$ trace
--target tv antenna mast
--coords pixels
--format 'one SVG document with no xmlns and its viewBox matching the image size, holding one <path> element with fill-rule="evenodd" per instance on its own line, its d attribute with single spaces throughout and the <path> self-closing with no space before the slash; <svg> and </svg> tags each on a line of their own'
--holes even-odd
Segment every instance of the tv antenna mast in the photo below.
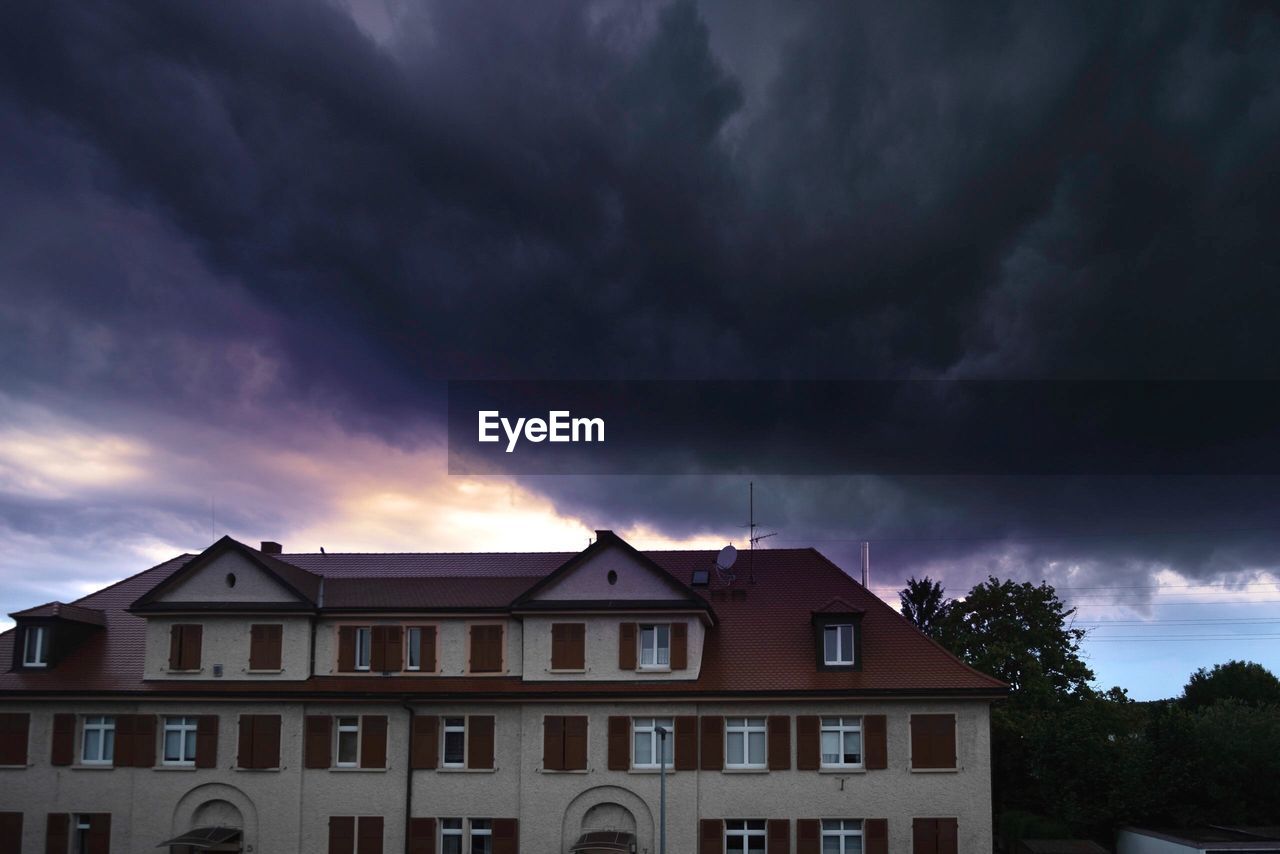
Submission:
<svg viewBox="0 0 1280 854">
<path fill-rule="evenodd" d="M 776 531 L 764 534 L 757 535 L 756 530 L 758 526 L 754 518 L 754 484 L 752 480 L 749 484 L 749 520 L 747 526 L 749 533 L 749 547 L 748 574 L 750 583 L 755 584 L 753 569 L 754 565 L 753 555 L 756 542 L 778 535 Z"/>
</svg>

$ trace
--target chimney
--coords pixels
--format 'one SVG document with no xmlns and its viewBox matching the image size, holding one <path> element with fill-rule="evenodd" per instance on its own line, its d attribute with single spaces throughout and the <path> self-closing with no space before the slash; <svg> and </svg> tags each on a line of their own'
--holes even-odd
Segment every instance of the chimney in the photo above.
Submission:
<svg viewBox="0 0 1280 854">
<path fill-rule="evenodd" d="M 261 541 L 260 551 L 265 554 L 269 554 L 278 555 L 282 553 L 282 547 L 280 543 L 272 541 Z"/>
<path fill-rule="evenodd" d="M 870 567 L 869 546 L 869 542 L 863 541 L 861 545 L 861 559 L 862 581 L 863 587 L 869 589 L 869 573 Z"/>
</svg>

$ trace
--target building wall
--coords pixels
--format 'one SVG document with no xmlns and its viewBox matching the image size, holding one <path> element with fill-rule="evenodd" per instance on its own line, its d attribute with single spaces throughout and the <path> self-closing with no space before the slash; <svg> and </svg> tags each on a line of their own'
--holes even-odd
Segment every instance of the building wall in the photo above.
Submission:
<svg viewBox="0 0 1280 854">
<path fill-rule="evenodd" d="M 468 674 L 469 626 L 478 623 L 503 623 L 505 627 L 504 672 L 496 675 L 512 676 L 522 674 L 522 656 L 523 632 L 520 622 L 502 617 L 477 616 L 472 618 L 458 617 L 419 619 L 406 617 L 394 618 L 371 618 L 354 616 L 349 619 L 328 618 L 319 622 L 316 628 L 315 653 L 315 671 L 317 675 L 337 674 L 338 635 L 341 625 L 433 625 L 437 626 L 437 652 L 438 676 L 456 676 Z M 380 674 L 362 674 L 377 679 Z"/>
<path fill-rule="evenodd" d="M 207 602 L 240 603 L 296 603 L 299 598 L 242 555 L 231 552 L 222 555 L 199 571 L 178 583 L 159 597 L 158 601 L 174 603 Z M 228 574 L 235 574 L 235 586 L 228 585 Z"/>
<path fill-rule="evenodd" d="M 310 617 L 293 615 L 229 616 L 201 614 L 197 617 L 152 617 L 147 620 L 144 679 L 213 680 L 213 664 L 223 664 L 223 679 L 280 680 L 304 680 L 309 676 L 311 632 Z M 183 623 L 199 623 L 203 625 L 201 647 L 201 670 L 196 673 L 178 672 L 172 673 L 168 670 L 171 626 Z M 279 624 L 283 626 L 281 655 L 282 669 L 279 673 L 249 672 L 251 629 L 252 624 Z"/>
<path fill-rule="evenodd" d="M 963 854 L 987 854 L 992 846 L 988 706 L 983 702 L 896 701 L 765 703 L 640 703 L 416 704 L 422 714 L 491 714 L 495 716 L 495 769 L 491 771 L 418 771 L 413 773 L 413 816 L 519 818 L 521 850 L 527 854 L 564 852 L 576 837 L 584 813 L 597 804 L 619 804 L 635 815 L 640 854 L 653 854 L 657 830 L 659 777 L 655 772 L 607 770 L 607 720 L 610 715 L 661 717 L 692 714 L 792 716 L 792 770 L 766 772 L 678 771 L 668 775 L 668 851 L 696 852 L 698 818 L 790 818 L 812 818 L 887 818 L 891 853 L 911 851 L 911 818 L 953 816 L 959 819 L 959 846 Z M 384 815 L 384 851 L 403 851 L 409 712 L 396 703 L 222 703 L 173 701 L 140 703 L 4 704 L 5 711 L 31 711 L 30 768 L 0 770 L 0 809 L 25 812 L 23 852 L 43 852 L 47 812 L 111 812 L 113 852 L 143 851 L 187 829 L 201 805 L 214 800 L 234 805 L 244 816 L 246 840 L 256 854 L 326 851 L 329 815 Z M 220 714 L 218 761 L 215 769 L 98 769 L 50 766 L 52 713 L 70 710 L 80 714 Z M 794 770 L 795 714 L 886 714 L 889 763 L 887 770 L 830 773 Z M 385 714 L 388 718 L 388 768 L 378 770 L 303 770 L 302 760 L 303 717 L 308 714 Z M 912 773 L 909 768 L 909 713 L 956 712 L 959 770 L 947 773 Z M 542 769 L 543 715 L 584 713 L 589 719 L 587 770 L 579 772 L 549 772 Z M 280 713 L 282 720 L 280 771 L 235 770 L 238 716 L 243 713 Z M 1119 854 L 1172 854 L 1145 850 Z"/>
<path fill-rule="evenodd" d="M 662 600 L 685 601 L 689 597 L 687 592 L 654 572 L 651 568 L 642 564 L 633 556 L 618 548 L 611 548 L 597 554 L 541 591 L 534 599 L 555 601 L 574 600 Z M 611 583 L 609 572 L 615 573 Z"/>
<path fill-rule="evenodd" d="M 642 673 L 619 670 L 619 627 L 622 622 L 642 622 L 646 618 L 615 614 L 588 616 L 563 615 L 542 617 L 527 616 L 523 619 L 524 631 L 523 655 L 524 661 L 523 678 L 527 681 L 642 680 L 689 680 L 698 678 L 705 636 L 705 627 L 697 617 L 664 616 L 652 619 L 658 622 L 685 622 L 688 626 L 688 666 L 685 670 L 667 671 L 646 670 Z M 585 623 L 585 673 L 551 673 L 551 623 Z"/>
</svg>

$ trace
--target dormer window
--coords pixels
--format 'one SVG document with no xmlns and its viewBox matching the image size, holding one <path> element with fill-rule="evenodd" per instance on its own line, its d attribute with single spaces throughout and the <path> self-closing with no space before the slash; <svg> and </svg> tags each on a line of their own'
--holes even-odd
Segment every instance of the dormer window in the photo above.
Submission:
<svg viewBox="0 0 1280 854">
<path fill-rule="evenodd" d="M 670 626 L 666 624 L 643 625 L 639 626 L 640 646 L 640 668 L 665 668 L 670 666 Z"/>
<path fill-rule="evenodd" d="M 824 664 L 831 666 L 852 666 L 854 662 L 853 637 L 854 629 L 852 623 L 826 625 L 823 630 L 824 658 Z"/>
<path fill-rule="evenodd" d="M 43 626 L 28 626 L 24 632 L 24 643 L 23 666 L 39 668 L 48 667 L 48 629 Z"/>
</svg>

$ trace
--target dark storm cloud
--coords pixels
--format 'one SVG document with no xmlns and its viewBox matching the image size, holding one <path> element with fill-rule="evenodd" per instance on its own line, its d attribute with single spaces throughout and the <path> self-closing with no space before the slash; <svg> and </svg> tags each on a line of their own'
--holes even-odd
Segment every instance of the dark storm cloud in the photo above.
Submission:
<svg viewBox="0 0 1280 854">
<path fill-rule="evenodd" d="M 388 39 L 374 42 L 343 9 L 314 2 L 177 4 L 47 2 L 13 8 L 0 37 L 1 389 L 73 409 L 97 402 L 118 428 L 152 411 L 279 437 L 307 427 L 307 412 L 334 412 L 347 427 L 406 444 L 439 429 L 442 379 L 453 377 L 1275 377 L 1280 371 L 1280 251 L 1272 233 L 1280 217 L 1280 27 L 1272 6 L 1253 4 L 750 4 L 750 26 L 735 24 L 737 4 L 538 4 L 439 4 L 392 14 Z M 1125 532 L 1252 528 L 1274 518 L 1280 495 L 1273 480 L 1235 478 L 1218 485 L 1141 481 L 792 480 L 779 524 L 805 536 L 950 537 L 945 546 L 899 546 L 902 564 L 945 556 L 973 567 L 1015 553 L 1031 574 L 1070 561 L 1141 575 L 1166 564 L 1197 576 L 1275 565 L 1274 537 L 1235 532 L 1211 546 L 1191 536 L 1123 538 Z M 641 521 L 673 534 L 708 528 L 695 520 L 739 515 L 741 484 L 714 478 L 619 487 L 613 480 L 542 479 L 529 482 L 569 511 L 612 525 Z"/>
</svg>

